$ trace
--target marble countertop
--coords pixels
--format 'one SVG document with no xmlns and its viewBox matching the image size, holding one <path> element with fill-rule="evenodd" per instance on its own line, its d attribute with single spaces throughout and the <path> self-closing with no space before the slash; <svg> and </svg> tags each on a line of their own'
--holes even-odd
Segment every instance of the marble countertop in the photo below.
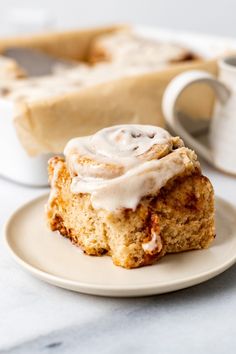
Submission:
<svg viewBox="0 0 236 354">
<path fill-rule="evenodd" d="M 80 294 L 61 289 L 42 282 L 22 270 L 12 259 L 3 244 L 1 236 L 0 241 L 0 353 L 24 354 L 45 353 L 69 354 L 78 353 L 106 353 L 113 354 L 134 352 L 138 353 L 175 353 L 188 354 L 211 353 L 218 354 L 235 352 L 236 344 L 236 266 L 207 282 L 191 288 L 172 293 L 144 298 L 121 299 L 117 298 L 105 298 Z M 0 228 L 17 206 L 45 192 L 45 189 L 36 189 L 23 187 L 0 179 Z M 203 165 L 204 172 L 212 179 L 216 194 L 236 205 L 236 179 L 225 176 L 215 171 L 208 166 Z"/>
</svg>

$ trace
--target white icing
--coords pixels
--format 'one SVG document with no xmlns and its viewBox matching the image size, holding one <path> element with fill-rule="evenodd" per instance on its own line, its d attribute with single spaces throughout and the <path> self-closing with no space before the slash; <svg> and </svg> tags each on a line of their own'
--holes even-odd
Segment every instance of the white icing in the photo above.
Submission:
<svg viewBox="0 0 236 354">
<path fill-rule="evenodd" d="M 150 254 L 154 252 L 155 251 L 160 252 L 162 248 L 162 241 L 160 235 L 155 232 L 152 232 L 151 236 L 151 240 L 148 242 L 142 244 L 142 247 L 145 252 Z"/>
<path fill-rule="evenodd" d="M 105 163 L 114 163 L 121 164 L 127 168 L 128 168 L 138 163 L 137 157 L 148 151 L 154 145 L 172 145 L 171 136 L 167 131 L 161 128 L 147 125 L 120 125 L 102 129 L 92 136 L 77 138 L 70 140 L 65 149 L 64 154 L 67 156 L 77 154 Z"/>
<path fill-rule="evenodd" d="M 172 142 L 170 134 L 162 128 L 144 125 L 122 125 L 103 129 L 92 136 L 73 139 L 68 143 L 64 151 L 69 169 L 73 177 L 72 179 L 71 188 L 72 193 L 87 193 L 91 194 L 91 202 L 94 208 L 114 211 L 123 208 L 129 208 L 135 210 L 142 197 L 154 194 L 165 185 L 168 180 L 184 171 L 186 164 L 191 163 L 191 159 L 188 156 L 187 149 L 183 147 L 176 150 L 158 160 L 158 159 L 149 160 L 145 159 L 145 153 L 149 151 L 153 146 L 159 145 L 172 146 Z M 81 157 L 88 158 L 93 162 L 86 165 Z M 108 171 L 108 175 L 100 173 L 105 170 Z M 117 176 L 117 166 L 121 168 Z"/>
</svg>

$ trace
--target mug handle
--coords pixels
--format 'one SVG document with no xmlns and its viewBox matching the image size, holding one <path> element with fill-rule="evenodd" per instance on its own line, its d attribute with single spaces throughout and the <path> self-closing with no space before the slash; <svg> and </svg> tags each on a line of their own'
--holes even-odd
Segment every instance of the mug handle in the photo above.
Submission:
<svg viewBox="0 0 236 354">
<path fill-rule="evenodd" d="M 187 71 L 176 76 L 168 85 L 164 93 L 162 101 L 162 110 L 168 125 L 174 131 L 183 138 L 183 139 L 188 145 L 192 146 L 194 150 L 208 161 L 212 163 L 213 157 L 210 149 L 205 146 L 191 135 L 181 124 L 178 119 L 178 113 L 176 109 L 176 104 L 179 97 L 184 90 L 194 84 L 199 83 L 203 83 L 209 85 L 213 90 L 222 105 L 227 101 L 230 95 L 230 91 L 228 87 L 221 82 L 212 75 L 207 72 L 198 70 L 193 70 L 191 71 Z"/>
</svg>

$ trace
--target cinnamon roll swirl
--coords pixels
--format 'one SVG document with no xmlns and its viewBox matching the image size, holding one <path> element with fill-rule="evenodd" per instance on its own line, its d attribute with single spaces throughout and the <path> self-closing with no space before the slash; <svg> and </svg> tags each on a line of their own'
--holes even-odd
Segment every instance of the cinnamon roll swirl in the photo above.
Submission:
<svg viewBox="0 0 236 354">
<path fill-rule="evenodd" d="M 98 209 L 100 208 L 113 211 L 123 208 L 129 208 L 135 210 L 142 197 L 156 193 L 170 179 L 179 174 L 185 169 L 187 164 L 198 166 L 194 153 L 186 148 L 180 138 L 174 138 L 164 129 L 157 127 L 145 125 L 119 125 L 100 130 L 95 135 L 81 138 L 72 139 L 67 145 L 65 149 L 65 154 L 67 163 L 72 179 L 71 189 L 72 193 L 87 193 L 91 194 L 91 201 L 94 208 Z"/>
</svg>

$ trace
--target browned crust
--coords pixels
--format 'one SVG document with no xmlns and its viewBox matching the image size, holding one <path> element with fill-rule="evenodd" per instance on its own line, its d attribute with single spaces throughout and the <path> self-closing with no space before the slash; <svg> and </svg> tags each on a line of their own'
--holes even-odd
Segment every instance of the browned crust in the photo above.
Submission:
<svg viewBox="0 0 236 354">
<path fill-rule="evenodd" d="M 180 63 L 188 61 L 200 60 L 201 58 L 200 56 L 195 53 L 194 53 L 190 51 L 185 51 L 187 52 L 178 58 L 174 60 L 171 60 L 170 63 L 173 64 Z"/>
</svg>

